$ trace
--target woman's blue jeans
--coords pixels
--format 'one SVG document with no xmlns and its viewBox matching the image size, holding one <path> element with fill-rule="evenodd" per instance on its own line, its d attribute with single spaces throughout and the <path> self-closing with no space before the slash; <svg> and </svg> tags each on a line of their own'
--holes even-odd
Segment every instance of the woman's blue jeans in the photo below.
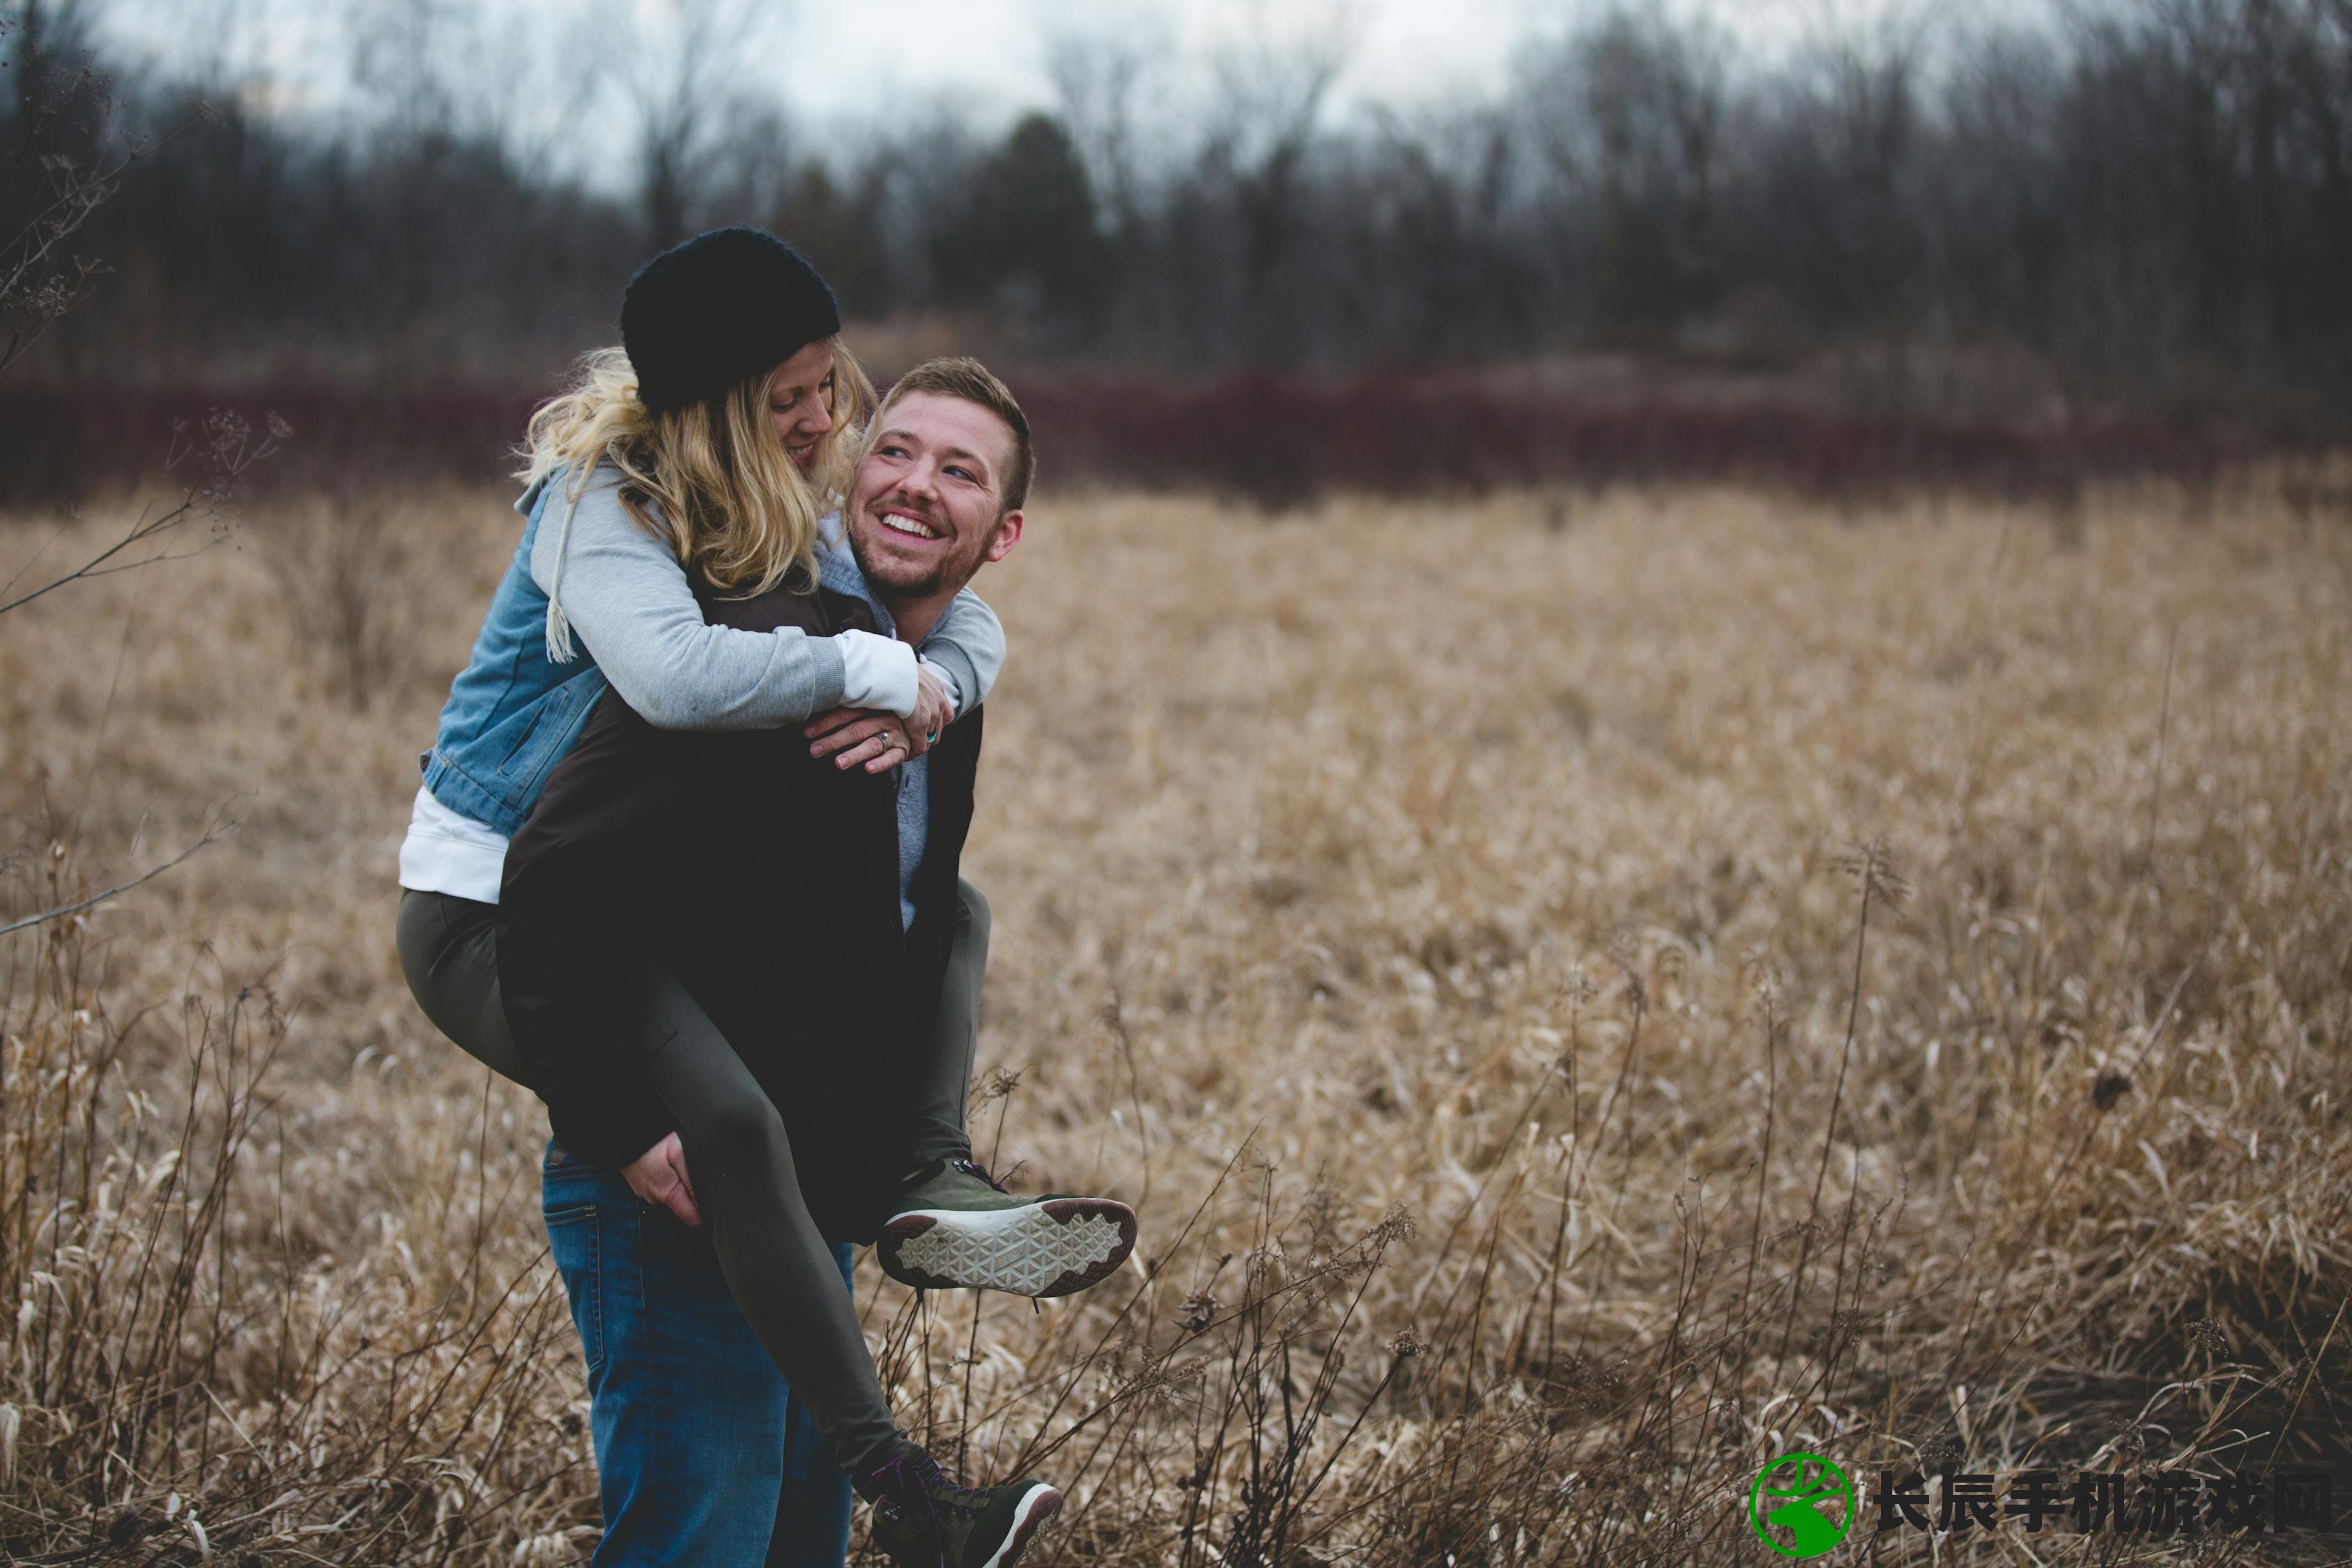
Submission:
<svg viewBox="0 0 2352 1568">
<path fill-rule="evenodd" d="M 797 1401 L 733 1300 L 706 1234 L 637 1199 L 619 1173 L 573 1160 L 551 1143 L 543 1170 L 543 1210 L 553 1258 L 566 1289 L 586 1360 L 594 1447 L 605 1532 L 591 1568 L 692 1564 L 696 1568 L 842 1568 L 849 1532 L 852 1489 L 806 1408 Z M 853 1251 L 843 1244 L 835 1249 L 847 1288 Z"/>
</svg>

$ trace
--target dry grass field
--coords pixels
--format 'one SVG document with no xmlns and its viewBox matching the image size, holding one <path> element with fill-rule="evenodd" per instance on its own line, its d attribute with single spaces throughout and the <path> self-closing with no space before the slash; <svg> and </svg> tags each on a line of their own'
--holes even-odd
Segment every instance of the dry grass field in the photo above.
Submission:
<svg viewBox="0 0 2352 1568">
<path fill-rule="evenodd" d="M 1052 495 L 1017 554 L 979 582 L 1011 630 L 968 867 L 997 913 L 974 1126 L 1021 1184 L 1111 1191 L 1143 1214 L 1138 1266 L 1068 1302 L 903 1296 L 862 1262 L 858 1292 L 907 1419 L 982 1473 L 1031 1467 L 1070 1494 L 1043 1563 L 1232 1565 L 1772 1563 L 1745 1521 L 1759 1465 L 1797 1448 L 1875 1471 L 2332 1472 L 2341 1507 L 2352 1471 L 2352 533 L 2247 483 L 2205 498 L 2117 489 L 2062 516 L 1955 500 L 1835 512 L 1739 491 L 1658 489 L 1444 504 L 1342 501 L 1275 520 L 1190 500 Z M 394 855 L 438 702 L 513 539 L 503 498 L 467 491 L 273 509 L 194 557 L 70 587 L 0 620 L 0 770 L 10 919 L 108 885 L 235 817 L 231 837 L 83 919 L 0 940 L 7 1075 L 0 1111 L 0 1556 L 41 1563 L 555 1564 L 584 1558 L 596 1522 L 577 1352 L 536 1217 L 537 1102 L 476 1068 L 414 1011 L 393 954 Z M 2321 1563 L 2352 1549 L 2346 1535 L 1879 1531 L 1872 1506 L 1832 1562 Z M 58 520 L 0 522 L 0 563 L 15 573 Z"/>
</svg>

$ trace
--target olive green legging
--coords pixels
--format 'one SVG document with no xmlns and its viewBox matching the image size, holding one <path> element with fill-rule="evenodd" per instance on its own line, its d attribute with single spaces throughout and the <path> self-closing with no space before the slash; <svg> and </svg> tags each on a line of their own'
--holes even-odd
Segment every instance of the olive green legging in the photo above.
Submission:
<svg viewBox="0 0 2352 1568">
<path fill-rule="evenodd" d="M 696 1196 L 732 1295 L 793 1390 L 806 1402 L 843 1468 L 856 1475 L 883 1458 L 898 1436 L 831 1250 L 804 1204 L 782 1118 L 740 1058 L 681 984 L 664 972 L 649 984 L 645 1040 L 656 1084 L 677 1125 Z M 528 1083 L 503 1012 L 498 977 L 494 906 L 449 895 L 403 890 L 396 936 L 404 971 L 422 1011 L 452 1040 L 502 1076 Z M 976 1043 L 979 995 L 986 961 L 990 911 L 977 889 L 960 880 L 957 921 L 931 1047 L 918 1071 L 915 1162 L 968 1156 L 963 1114 Z"/>
</svg>

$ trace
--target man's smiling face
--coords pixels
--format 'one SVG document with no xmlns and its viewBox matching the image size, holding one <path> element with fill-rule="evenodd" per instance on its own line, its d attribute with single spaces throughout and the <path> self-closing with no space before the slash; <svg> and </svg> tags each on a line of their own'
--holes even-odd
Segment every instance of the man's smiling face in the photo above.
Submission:
<svg viewBox="0 0 2352 1568">
<path fill-rule="evenodd" d="M 919 600 L 960 589 L 983 563 L 1001 559 L 1019 539 L 1023 513 L 1002 508 L 1002 489 L 1013 442 L 1013 432 L 994 412 L 960 397 L 914 391 L 881 414 L 856 478 L 848 515 L 849 541 L 861 570 L 875 587 L 894 599 Z"/>
</svg>

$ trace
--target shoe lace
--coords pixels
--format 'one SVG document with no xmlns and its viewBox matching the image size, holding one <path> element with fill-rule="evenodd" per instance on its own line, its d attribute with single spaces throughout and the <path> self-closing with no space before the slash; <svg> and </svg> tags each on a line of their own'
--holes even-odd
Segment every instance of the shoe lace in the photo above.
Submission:
<svg viewBox="0 0 2352 1568">
<path fill-rule="evenodd" d="M 910 1523 L 919 1500 L 920 1514 L 929 1526 L 926 1537 L 938 1552 L 940 1568 L 947 1568 L 945 1540 L 925 1469 L 937 1474 L 937 1463 L 918 1448 L 909 1448 L 894 1455 L 873 1471 L 877 1504 L 901 1521 Z"/>
<path fill-rule="evenodd" d="M 877 1501 L 903 1520 L 910 1518 L 915 1501 L 919 1499 L 921 1516 L 929 1525 L 928 1537 L 939 1552 L 941 1568 L 950 1568 L 947 1559 L 947 1535 L 941 1516 L 943 1507 L 948 1515 L 970 1518 L 985 1507 L 988 1493 L 951 1483 L 935 1459 L 919 1447 L 909 1445 L 871 1472 L 877 1484 Z"/>
<path fill-rule="evenodd" d="M 965 1158 L 951 1162 L 953 1167 L 981 1181 L 997 1192 L 1011 1195 L 1009 1190 L 985 1169 L 971 1159 Z"/>
</svg>

